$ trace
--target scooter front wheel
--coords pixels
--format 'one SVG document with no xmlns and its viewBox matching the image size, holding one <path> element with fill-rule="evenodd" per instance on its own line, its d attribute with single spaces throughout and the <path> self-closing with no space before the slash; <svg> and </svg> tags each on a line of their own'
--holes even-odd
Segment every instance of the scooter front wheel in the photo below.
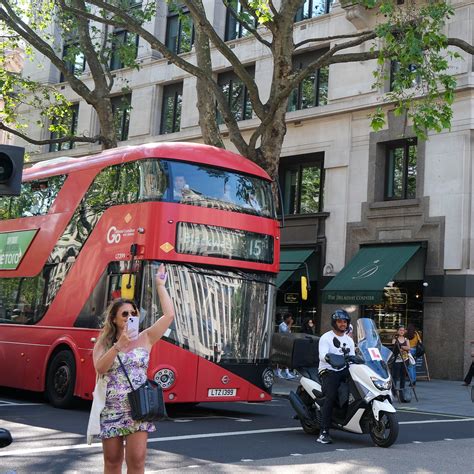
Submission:
<svg viewBox="0 0 474 474">
<path fill-rule="evenodd" d="M 370 423 L 370 436 L 375 444 L 380 447 L 390 447 L 396 440 L 398 436 L 399 428 L 398 420 L 394 413 L 380 412 L 380 416 L 378 421 L 373 417 Z"/>
</svg>

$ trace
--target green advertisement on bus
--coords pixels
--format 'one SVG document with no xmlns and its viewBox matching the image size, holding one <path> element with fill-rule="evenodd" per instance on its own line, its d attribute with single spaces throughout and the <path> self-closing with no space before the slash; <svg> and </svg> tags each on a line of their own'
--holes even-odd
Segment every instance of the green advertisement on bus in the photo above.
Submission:
<svg viewBox="0 0 474 474">
<path fill-rule="evenodd" d="M 37 229 L 13 232 L 0 233 L 0 270 L 13 270 L 17 269 L 26 251 L 33 239 L 37 231 Z"/>
</svg>

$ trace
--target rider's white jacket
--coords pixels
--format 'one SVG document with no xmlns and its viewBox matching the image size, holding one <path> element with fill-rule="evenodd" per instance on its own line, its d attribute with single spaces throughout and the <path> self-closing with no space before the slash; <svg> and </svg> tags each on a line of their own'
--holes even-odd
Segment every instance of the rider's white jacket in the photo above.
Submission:
<svg viewBox="0 0 474 474">
<path fill-rule="evenodd" d="M 355 355 L 355 347 L 353 339 L 345 334 L 341 336 L 336 335 L 332 330 L 325 333 L 324 335 L 320 337 L 319 344 L 319 357 L 320 359 L 318 371 L 320 372 L 325 369 L 335 371 L 344 369 L 337 369 L 333 368 L 330 364 L 325 361 L 325 356 L 329 353 L 334 354 L 343 355 L 342 348 L 344 344 L 351 349 L 350 350 L 349 355 Z M 340 343 L 340 348 L 335 348 L 333 341 L 334 337 L 338 339 Z"/>
</svg>

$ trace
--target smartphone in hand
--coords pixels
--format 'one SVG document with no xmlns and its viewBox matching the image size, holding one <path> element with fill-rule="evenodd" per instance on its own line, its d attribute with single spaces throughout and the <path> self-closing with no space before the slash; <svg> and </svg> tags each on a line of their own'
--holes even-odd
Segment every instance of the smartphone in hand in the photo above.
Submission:
<svg viewBox="0 0 474 474">
<path fill-rule="evenodd" d="M 139 317 L 137 316 L 129 316 L 127 323 L 127 328 L 128 334 L 131 340 L 135 340 L 138 338 L 139 330 Z"/>
</svg>

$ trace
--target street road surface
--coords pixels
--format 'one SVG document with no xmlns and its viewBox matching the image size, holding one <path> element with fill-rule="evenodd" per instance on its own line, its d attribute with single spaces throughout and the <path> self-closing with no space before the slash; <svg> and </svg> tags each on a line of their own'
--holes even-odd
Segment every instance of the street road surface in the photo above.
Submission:
<svg viewBox="0 0 474 474">
<path fill-rule="evenodd" d="M 283 398 L 277 398 L 267 404 L 228 403 L 201 404 L 191 409 L 170 409 L 170 418 L 157 424 L 158 431 L 150 435 L 148 447 L 147 472 L 169 471 L 174 472 L 250 472 L 258 470 L 268 472 L 316 472 L 347 473 L 355 471 L 376 473 L 425 472 L 472 472 L 474 444 L 474 417 L 399 411 L 400 431 L 397 443 L 389 449 L 375 448 L 369 436 L 332 431 L 335 444 L 323 445 L 315 442 L 315 436 L 306 435 L 293 415 L 289 401 Z M 0 451 L 0 474 L 27 473 L 70 473 L 103 472 L 101 443 L 89 446 L 84 442 L 90 406 L 89 402 L 79 402 L 75 410 L 59 410 L 45 404 L 40 396 L 28 393 L 20 393 L 10 390 L 0 390 L 0 426 L 13 432 L 14 444 Z"/>
</svg>

